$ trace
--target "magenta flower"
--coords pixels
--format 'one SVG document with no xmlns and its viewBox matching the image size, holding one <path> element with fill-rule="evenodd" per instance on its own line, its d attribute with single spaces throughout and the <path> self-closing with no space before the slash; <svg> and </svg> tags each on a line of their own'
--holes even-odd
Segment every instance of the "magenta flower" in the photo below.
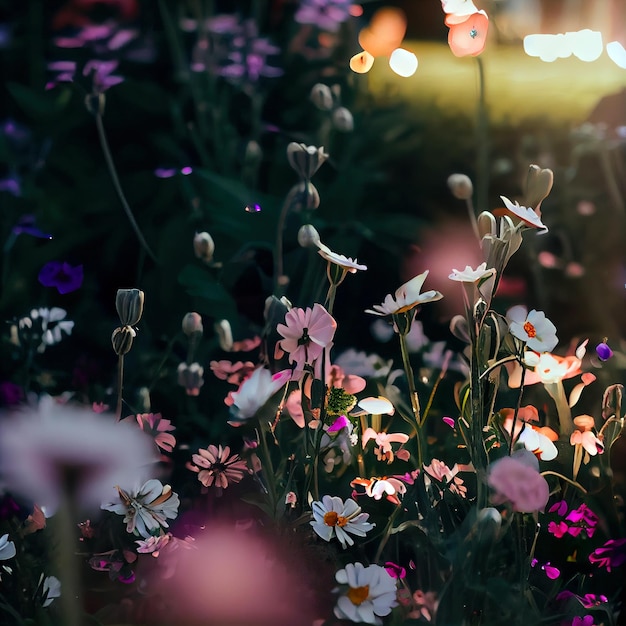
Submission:
<svg viewBox="0 0 626 626">
<path fill-rule="evenodd" d="M 514 510 L 519 512 L 530 513 L 544 510 L 549 498 L 549 487 L 547 482 L 538 470 L 538 461 L 533 454 L 524 450 L 509 457 L 502 458 L 492 464 L 488 479 L 488 483 L 496 493 L 492 497 L 493 504 L 501 504 L 508 501 L 512 504 Z"/>
<path fill-rule="evenodd" d="M 73 268 L 69 263 L 58 261 L 50 261 L 42 267 L 37 278 L 41 284 L 47 287 L 56 287 L 60 294 L 67 294 L 80 288 L 83 282 L 83 266 L 79 265 Z"/>
<path fill-rule="evenodd" d="M 406 578 L 406 569 L 403 567 L 393 562 L 387 562 L 383 565 L 388 574 L 394 578 L 401 579 Z"/>
<path fill-rule="evenodd" d="M 621 567 L 626 561 L 626 538 L 614 539 L 609 540 L 602 546 L 589 555 L 589 561 L 601 567 L 605 567 L 609 573 L 612 568 Z"/>
<path fill-rule="evenodd" d="M 303 371 L 306 365 L 313 365 L 322 354 L 324 349 L 330 346 L 337 326 L 336 322 L 323 306 L 317 303 L 310 309 L 293 308 L 286 315 L 284 324 L 277 324 L 277 331 L 284 338 L 277 343 L 277 357 L 284 352 L 289 353 L 289 362 L 296 365 L 296 370 Z"/>
</svg>

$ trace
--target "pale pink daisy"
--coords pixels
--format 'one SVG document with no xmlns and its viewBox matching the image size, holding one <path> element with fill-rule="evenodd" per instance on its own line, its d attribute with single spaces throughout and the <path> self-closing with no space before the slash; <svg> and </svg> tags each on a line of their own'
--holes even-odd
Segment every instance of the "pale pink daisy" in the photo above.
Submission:
<svg viewBox="0 0 626 626">
<path fill-rule="evenodd" d="M 395 433 L 377 432 L 371 427 L 363 431 L 362 440 L 362 445 L 364 449 L 366 445 L 371 439 L 374 439 L 377 447 L 375 452 L 379 461 L 385 460 L 390 464 L 394 459 L 394 453 L 391 444 L 396 443 L 404 444 L 409 440 L 409 436 L 404 433 Z"/>
<path fill-rule="evenodd" d="M 192 464 L 187 465 L 188 469 L 198 473 L 198 479 L 204 487 L 209 487 L 214 486 L 220 490 L 226 488 L 231 484 L 239 483 L 243 478 L 245 474 L 249 471 L 245 460 L 242 460 L 237 454 L 231 455 L 229 446 L 222 447 L 222 446 L 209 445 L 207 449 L 200 448 L 197 453 L 192 456 Z"/>
<path fill-rule="evenodd" d="M 170 420 L 162 418 L 160 413 L 136 414 L 136 419 L 140 427 L 144 432 L 152 437 L 158 447 L 166 451 L 171 452 L 176 444 L 176 438 L 170 433 L 175 429 Z"/>
</svg>

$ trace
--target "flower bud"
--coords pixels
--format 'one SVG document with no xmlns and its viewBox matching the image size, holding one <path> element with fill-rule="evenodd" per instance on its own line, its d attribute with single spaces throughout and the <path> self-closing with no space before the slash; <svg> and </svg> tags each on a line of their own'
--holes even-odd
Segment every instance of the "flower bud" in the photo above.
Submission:
<svg viewBox="0 0 626 626">
<path fill-rule="evenodd" d="M 183 362 L 178 367 L 178 384 L 186 388 L 185 389 L 188 396 L 198 396 L 201 388 L 204 383 L 203 376 L 204 370 L 199 364 L 195 362 L 189 365 Z"/>
<path fill-rule="evenodd" d="M 332 114 L 332 118 L 333 124 L 336 129 L 341 132 L 350 132 L 354 129 L 354 124 L 353 117 L 351 113 L 347 108 L 343 107 L 339 107 L 334 110 Z"/>
<path fill-rule="evenodd" d="M 287 200 L 287 202 L 291 209 L 297 212 L 304 209 L 311 210 L 317 209 L 320 204 L 320 198 L 319 193 L 314 185 L 308 181 L 301 181 L 301 182 L 293 186 L 289 193 Z"/>
<path fill-rule="evenodd" d="M 262 150 L 258 142 L 251 140 L 246 144 L 245 153 L 244 157 L 246 162 L 257 162 L 262 158 L 263 154 Z"/>
<path fill-rule="evenodd" d="M 306 224 L 301 226 L 298 232 L 297 239 L 300 246 L 304 248 L 315 248 L 320 241 L 320 236 L 318 232 L 312 224 Z"/>
<path fill-rule="evenodd" d="M 207 232 L 202 232 L 200 233 L 196 233 L 194 237 L 193 244 L 195 256 L 206 263 L 211 263 L 215 249 L 215 245 L 212 236 Z"/>
<path fill-rule="evenodd" d="M 233 339 L 231 326 L 228 320 L 224 319 L 219 321 L 214 324 L 214 329 L 218 337 L 219 344 L 221 349 L 225 351 L 231 351 L 233 346 Z"/>
<path fill-rule="evenodd" d="M 132 347 L 134 338 L 136 337 L 136 332 L 130 325 L 124 325 L 126 326 L 116 328 L 113 332 L 111 339 L 114 352 L 119 356 L 127 354 Z"/>
<path fill-rule="evenodd" d="M 325 151 L 323 147 L 307 146 L 301 143 L 291 142 L 287 148 L 287 154 L 288 160 L 291 166 L 299 175 L 303 180 L 309 180 L 329 156 Z"/>
<path fill-rule="evenodd" d="M 182 324 L 182 330 L 185 335 L 190 336 L 203 333 L 203 325 L 201 316 L 195 312 L 189 312 L 183 317 Z"/>
<path fill-rule="evenodd" d="M 330 87 L 322 83 L 318 83 L 311 89 L 310 97 L 315 106 L 319 109 L 325 111 L 330 111 L 333 106 L 333 97 Z"/>
<path fill-rule="evenodd" d="M 541 203 L 550 193 L 553 183 L 553 172 L 549 169 L 543 169 L 536 165 L 530 164 L 528 172 L 526 182 L 525 199 L 524 197 L 525 205 L 534 209 L 540 217 L 539 207 Z"/>
<path fill-rule="evenodd" d="M 118 289 L 116 297 L 116 309 L 122 325 L 125 326 L 135 326 L 140 320 L 142 316 L 144 303 L 144 292 L 138 289 Z"/>
<path fill-rule="evenodd" d="M 461 200 L 467 200 L 471 199 L 473 192 L 473 185 L 471 179 L 466 175 L 457 173 L 449 176 L 447 182 L 449 189 L 454 197 Z"/>
</svg>

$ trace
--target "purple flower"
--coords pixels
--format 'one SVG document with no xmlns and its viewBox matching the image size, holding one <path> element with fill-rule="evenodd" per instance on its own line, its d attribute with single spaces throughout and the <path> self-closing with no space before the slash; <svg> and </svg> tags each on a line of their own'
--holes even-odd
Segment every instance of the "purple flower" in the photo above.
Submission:
<svg viewBox="0 0 626 626">
<path fill-rule="evenodd" d="M 295 21 L 301 24 L 314 25 L 320 29 L 332 32 L 336 32 L 339 28 L 340 24 L 346 21 L 350 16 L 350 7 L 353 0 L 302 0 L 299 8 L 295 15 Z"/>
<path fill-rule="evenodd" d="M 583 617 L 575 616 L 572 621 L 572 626 L 594 626 L 594 619 L 592 615 L 587 615 Z"/>
<path fill-rule="evenodd" d="M 601 567 L 606 567 L 607 571 L 611 573 L 611 568 L 619 567 L 626 562 L 626 538 L 623 539 L 609 540 L 602 546 L 589 555 L 589 561 Z"/>
<path fill-rule="evenodd" d="M 613 356 L 613 352 L 606 342 L 602 342 L 596 346 L 596 353 L 598 357 L 601 361 L 606 361 Z"/>
<path fill-rule="evenodd" d="M 65 294 L 77 290 L 83 284 L 83 266 L 79 265 L 73 268 L 69 263 L 58 261 L 51 261 L 44 265 L 40 271 L 38 277 L 39 282 L 46 287 L 56 287 L 60 294 Z"/>
<path fill-rule="evenodd" d="M 12 229 L 13 235 L 27 234 L 38 238 L 49 239 L 53 238 L 51 234 L 45 233 L 39 229 L 36 225 L 34 216 L 28 214 L 21 217 Z"/>
<path fill-rule="evenodd" d="M 123 82 L 123 77 L 112 74 L 117 68 L 119 62 L 115 61 L 89 60 L 84 66 L 82 72 L 83 76 L 87 77 L 91 76 L 93 83 L 93 92 L 98 93 L 102 93 L 113 86 Z"/>
</svg>

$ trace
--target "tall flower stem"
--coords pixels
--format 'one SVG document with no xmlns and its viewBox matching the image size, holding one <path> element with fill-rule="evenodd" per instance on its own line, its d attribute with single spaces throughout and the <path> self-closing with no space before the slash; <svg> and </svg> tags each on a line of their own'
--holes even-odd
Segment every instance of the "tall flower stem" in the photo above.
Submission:
<svg viewBox="0 0 626 626">
<path fill-rule="evenodd" d="M 121 419 L 123 399 L 123 387 L 124 365 L 124 355 L 120 354 L 118 357 L 117 388 L 116 418 L 117 422 Z"/>
<path fill-rule="evenodd" d="M 156 257 L 150 248 L 141 231 L 137 223 L 131 208 L 126 198 L 121 185 L 108 143 L 103 123 L 102 115 L 100 111 L 95 111 L 94 114 L 99 139 L 107 167 L 115 189 L 121 204 L 134 231 L 142 247 L 154 262 L 158 263 Z"/>
<path fill-rule="evenodd" d="M 418 452 L 418 467 L 421 468 L 424 461 L 425 444 L 422 431 L 421 412 L 419 399 L 415 383 L 414 373 L 410 362 L 410 358 L 407 341 L 407 332 L 399 332 L 400 345 L 404 369 L 407 381 L 415 423 L 416 437 Z"/>
<path fill-rule="evenodd" d="M 488 205 L 489 175 L 489 160 L 488 129 L 488 115 L 486 103 L 486 86 L 483 59 L 479 56 L 476 58 L 478 70 L 479 92 L 479 96 L 477 108 L 477 124 L 476 129 L 477 141 L 477 203 L 479 211 L 486 210 Z"/>
<path fill-rule="evenodd" d="M 515 440 L 515 430 L 518 418 L 519 410 L 520 409 L 523 395 L 526 370 L 522 361 L 522 358 L 524 347 L 522 346 L 519 356 L 519 362 L 522 368 L 522 372 L 519 390 L 518 399 L 514 411 L 509 448 L 509 457 L 512 453 Z"/>
</svg>

